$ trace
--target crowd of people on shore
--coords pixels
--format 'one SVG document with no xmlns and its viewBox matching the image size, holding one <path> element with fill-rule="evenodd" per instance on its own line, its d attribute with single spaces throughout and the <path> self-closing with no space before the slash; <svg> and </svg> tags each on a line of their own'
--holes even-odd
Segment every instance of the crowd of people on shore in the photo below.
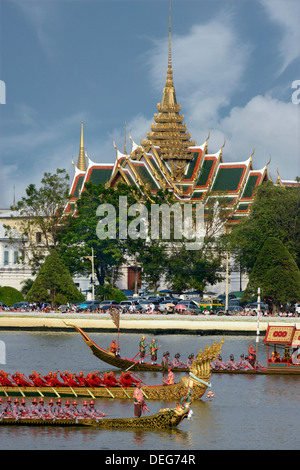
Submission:
<svg viewBox="0 0 300 470">
<path fill-rule="evenodd" d="M 78 406 L 76 399 L 72 403 L 67 399 L 63 405 L 59 397 L 56 402 L 52 399 L 46 404 L 43 397 L 40 397 L 39 402 L 36 397 L 32 399 L 31 405 L 27 405 L 25 398 L 20 399 L 16 398 L 12 401 L 11 397 L 6 398 L 6 404 L 0 396 L 0 421 L 4 418 L 12 418 L 16 420 L 23 419 L 50 419 L 54 420 L 61 419 L 73 419 L 77 420 L 84 419 L 93 419 L 97 420 L 102 418 L 106 415 L 96 408 L 93 400 L 90 401 L 84 400 L 82 406 Z"/>
<path fill-rule="evenodd" d="M 147 310 L 137 305 L 132 305 L 124 307 L 115 307 L 107 308 L 107 306 L 100 306 L 91 308 L 79 309 L 75 304 L 71 304 L 63 306 L 52 308 L 50 304 L 39 302 L 30 302 L 29 304 L 14 308 L 12 307 L 5 307 L 0 305 L 0 311 L 22 311 L 36 313 L 53 313 L 57 312 L 66 313 L 76 313 L 80 312 L 89 313 L 97 313 L 101 314 L 110 313 L 115 310 L 122 314 L 153 315 L 160 315 L 164 313 L 169 313 L 184 315 L 195 315 L 195 311 L 191 311 L 186 308 L 179 310 L 170 309 L 163 312 L 156 308 L 154 304 L 150 304 Z M 207 309 L 203 310 L 196 314 L 207 316 L 211 315 L 224 316 L 257 316 L 257 310 L 253 309 L 246 309 L 241 307 L 230 311 L 226 310 L 211 311 Z M 266 310 L 258 312 L 260 316 L 269 317 L 298 317 L 300 314 L 300 304 L 298 306 L 294 311 L 290 309 L 281 309 L 278 311 Z"/>
</svg>

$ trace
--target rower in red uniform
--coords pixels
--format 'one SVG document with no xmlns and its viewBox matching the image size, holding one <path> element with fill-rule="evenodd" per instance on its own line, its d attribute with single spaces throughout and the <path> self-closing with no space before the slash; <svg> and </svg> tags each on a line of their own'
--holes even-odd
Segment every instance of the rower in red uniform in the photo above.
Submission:
<svg viewBox="0 0 300 470">
<path fill-rule="evenodd" d="M 8 373 L 4 372 L 3 373 L 3 374 L 1 378 L 1 385 L 4 386 L 15 386 L 15 383 L 11 382 L 8 377 Z"/>
<path fill-rule="evenodd" d="M 15 382 L 18 386 L 25 387 L 32 386 L 32 384 L 26 378 L 24 375 L 25 374 L 21 374 L 17 371 L 16 373 L 12 375 L 12 377 Z"/>
<path fill-rule="evenodd" d="M 60 382 L 57 377 L 57 373 L 55 372 L 52 377 L 50 385 L 53 386 L 65 386 L 65 383 Z"/>
<path fill-rule="evenodd" d="M 47 386 L 48 384 L 37 372 L 33 371 L 31 375 L 29 375 L 29 379 L 32 381 L 35 386 L 40 387 Z"/>
<path fill-rule="evenodd" d="M 103 377 L 104 384 L 108 387 L 117 386 L 118 386 L 118 383 L 113 372 L 111 370 L 108 375 L 106 371 Z"/>
<path fill-rule="evenodd" d="M 75 376 L 75 377 L 78 382 L 80 386 L 89 386 L 83 373 L 83 371 L 79 371 L 81 372 L 77 375 L 76 373 Z"/>
<path fill-rule="evenodd" d="M 136 382 L 131 375 L 131 374 L 129 371 L 125 372 L 123 371 L 120 376 L 119 380 L 122 385 L 126 387 L 130 387 L 134 385 L 135 385 Z"/>
<path fill-rule="evenodd" d="M 66 384 L 71 387 L 76 386 L 80 385 L 79 384 L 75 379 L 74 381 L 74 374 L 70 373 L 72 374 L 67 375 L 66 378 Z"/>
<path fill-rule="evenodd" d="M 252 344 L 249 344 L 248 353 L 248 359 L 251 365 L 254 366 L 256 357 L 256 351 L 253 349 Z"/>
</svg>

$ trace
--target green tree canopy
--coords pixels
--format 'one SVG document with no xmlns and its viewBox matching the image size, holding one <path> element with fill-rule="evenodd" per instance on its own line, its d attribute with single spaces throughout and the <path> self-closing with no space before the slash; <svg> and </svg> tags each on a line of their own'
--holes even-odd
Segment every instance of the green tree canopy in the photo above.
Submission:
<svg viewBox="0 0 300 470">
<path fill-rule="evenodd" d="M 249 217 L 234 227 L 228 237 L 230 251 L 234 254 L 238 263 L 249 273 L 252 269 L 259 253 L 267 239 L 274 236 L 282 242 L 288 250 L 296 262 L 300 267 L 300 187 L 282 187 L 273 185 L 270 181 L 260 186 L 256 194 Z"/>
<path fill-rule="evenodd" d="M 12 287 L 8 286 L 2 286 L 4 287 L 0 287 L 0 301 L 7 305 L 8 306 L 12 306 L 14 303 L 23 301 L 24 297 L 22 293 L 18 290 Z"/>
<path fill-rule="evenodd" d="M 247 287 L 244 292 L 242 300 L 251 300 L 257 296 L 258 287 L 260 287 L 262 297 L 272 299 L 273 307 L 275 308 L 290 301 L 296 301 L 300 299 L 300 271 L 295 261 L 287 249 L 281 241 L 274 237 L 269 237 L 264 244 L 258 256 L 250 275 Z"/>
<path fill-rule="evenodd" d="M 13 232 L 12 227 L 16 228 L 21 234 L 22 240 L 24 243 L 24 256 L 23 261 L 30 264 L 34 274 L 38 270 L 40 265 L 52 248 L 55 248 L 57 243 L 57 235 L 62 221 L 61 217 L 67 201 L 69 197 L 69 177 L 64 169 L 57 169 L 54 174 L 49 173 L 45 173 L 41 181 L 41 185 L 38 189 L 35 184 L 30 184 L 26 190 L 26 195 L 13 207 L 12 224 L 5 226 L 8 235 L 13 239 Z"/>
<path fill-rule="evenodd" d="M 72 279 L 68 270 L 60 259 L 56 250 L 52 250 L 45 260 L 39 271 L 39 272 L 31 288 L 27 294 L 26 300 L 31 301 L 42 301 L 51 302 L 52 307 L 58 304 L 64 304 L 70 302 L 75 302 L 84 300 L 84 296 L 78 289 Z"/>
</svg>

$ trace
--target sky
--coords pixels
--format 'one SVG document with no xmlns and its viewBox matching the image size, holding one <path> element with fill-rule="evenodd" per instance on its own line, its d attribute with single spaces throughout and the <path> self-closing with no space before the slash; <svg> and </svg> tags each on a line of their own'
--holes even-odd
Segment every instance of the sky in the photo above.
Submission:
<svg viewBox="0 0 300 470">
<path fill-rule="evenodd" d="M 166 77 L 168 54 L 169 0 L 0 0 L 0 134 L 0 209 L 8 208 L 23 197 L 29 184 L 34 183 L 38 187 L 45 172 L 54 173 L 57 168 L 65 168 L 72 178 L 74 170 L 72 159 L 77 162 L 79 150 L 81 121 L 84 121 L 84 141 L 87 154 L 92 161 L 114 163 L 117 149 L 124 151 L 126 122 L 126 148 L 130 150 L 130 135 L 137 144 L 145 138 L 161 100 Z M 177 99 L 192 139 L 201 146 L 209 134 L 208 153 L 216 153 L 227 139 L 222 155 L 225 162 L 247 161 L 254 149 L 253 168 L 262 169 L 271 158 L 269 170 L 274 182 L 278 171 L 282 179 L 294 180 L 300 173 L 300 0 L 172 0 L 171 13 L 173 75 Z"/>
</svg>

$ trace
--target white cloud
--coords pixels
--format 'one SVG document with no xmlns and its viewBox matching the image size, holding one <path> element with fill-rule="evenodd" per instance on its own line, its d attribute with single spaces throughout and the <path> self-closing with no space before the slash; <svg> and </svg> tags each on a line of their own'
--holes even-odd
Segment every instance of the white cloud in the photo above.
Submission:
<svg viewBox="0 0 300 470">
<path fill-rule="evenodd" d="M 293 179 L 300 174 L 300 140 L 299 136 L 300 122 L 300 107 L 290 103 L 285 103 L 267 96 L 257 96 L 250 100 L 245 107 L 237 107 L 233 108 L 228 116 L 219 122 L 219 127 L 224 133 L 227 140 L 224 152 L 224 159 L 234 161 L 242 161 L 248 158 L 252 152 L 253 146 L 255 147 L 255 153 L 253 159 L 254 168 L 258 169 L 263 168 L 269 159 L 269 154 L 271 154 L 271 163 L 270 168 L 274 179 L 276 176 L 277 165 L 282 178 L 287 179 Z"/>
<path fill-rule="evenodd" d="M 280 72 L 283 72 L 300 54 L 300 4 L 299 0 L 260 0 L 270 18 L 270 20 L 276 23 L 281 29 L 281 38 L 279 44 L 279 53 L 282 59 L 282 67 Z"/>
<path fill-rule="evenodd" d="M 209 126 L 213 124 L 221 108 L 228 105 L 234 92 L 244 86 L 243 79 L 252 49 L 250 45 L 244 42 L 238 36 L 234 26 L 233 16 L 230 11 L 224 10 L 217 18 L 205 24 L 193 25 L 186 36 L 172 35 L 172 61 L 175 87 L 178 101 L 182 104 L 183 109 L 189 120 L 189 126 Z M 152 82 L 157 90 L 162 90 L 166 75 L 168 51 L 168 39 L 155 41 L 153 52 L 147 56 L 152 76 Z"/>
</svg>

